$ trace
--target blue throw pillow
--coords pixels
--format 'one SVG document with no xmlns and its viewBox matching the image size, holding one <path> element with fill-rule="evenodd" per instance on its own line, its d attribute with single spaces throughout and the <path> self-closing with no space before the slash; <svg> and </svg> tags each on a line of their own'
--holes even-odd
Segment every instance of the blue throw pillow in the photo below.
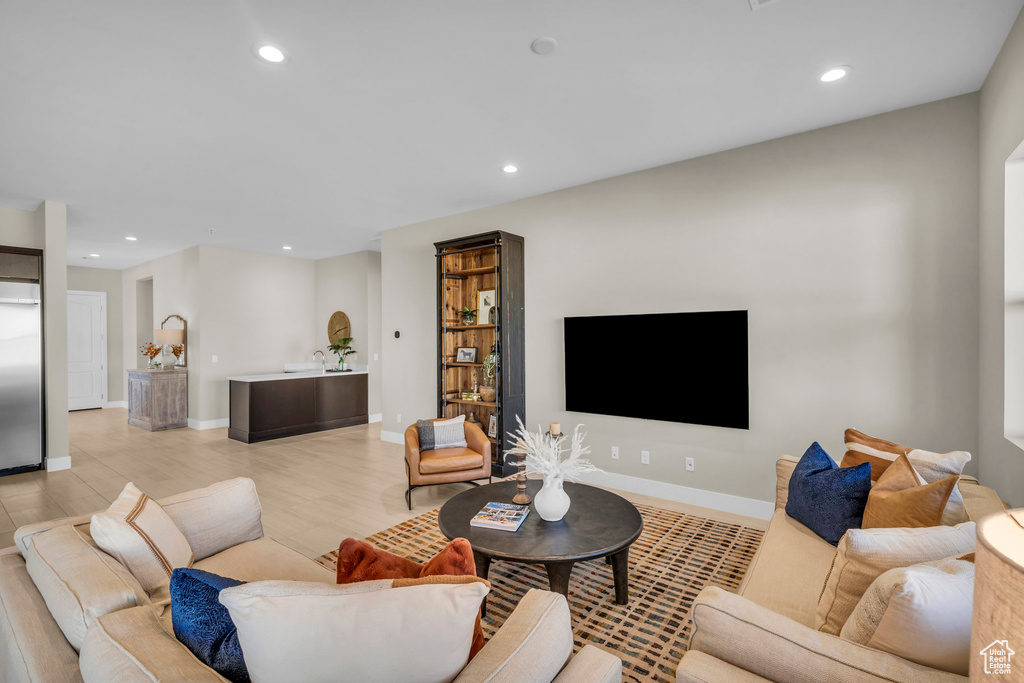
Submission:
<svg viewBox="0 0 1024 683">
<path fill-rule="evenodd" d="M 809 447 L 796 466 L 789 483 L 789 490 L 786 513 L 809 528 L 832 545 L 836 545 L 848 529 L 861 527 L 863 515 L 871 485 L 871 465 L 867 462 L 851 467 L 840 468 L 816 441 Z"/>
<path fill-rule="evenodd" d="M 250 679 L 238 640 L 236 629 L 227 609 L 219 603 L 219 593 L 222 589 L 243 584 L 244 582 L 196 569 L 175 568 L 172 574 L 170 585 L 173 630 L 177 638 L 201 661 L 234 683 L 249 683 Z"/>
</svg>

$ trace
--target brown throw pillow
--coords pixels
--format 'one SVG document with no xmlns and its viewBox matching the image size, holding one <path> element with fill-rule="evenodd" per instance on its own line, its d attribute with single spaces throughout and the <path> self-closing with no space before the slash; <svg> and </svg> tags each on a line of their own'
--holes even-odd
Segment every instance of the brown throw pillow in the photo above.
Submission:
<svg viewBox="0 0 1024 683">
<path fill-rule="evenodd" d="M 425 577 L 440 576 L 459 576 L 476 577 L 475 563 L 471 546 L 468 540 L 463 538 L 454 539 L 434 557 L 422 564 L 378 548 L 367 542 L 347 537 L 339 546 L 337 566 L 337 584 L 343 584 L 382 579 L 411 580 L 415 581 L 396 581 L 394 586 L 398 587 L 423 583 L 459 583 L 459 580 L 422 581 Z M 471 660 L 485 643 L 479 616 L 476 622 L 470 654 Z"/>
<path fill-rule="evenodd" d="M 901 527 L 927 527 L 940 525 L 946 504 L 958 480 L 957 476 L 951 476 L 934 483 L 921 485 L 917 475 L 908 458 L 901 454 L 885 471 L 870 491 L 863 517 L 862 528 Z"/>
<path fill-rule="evenodd" d="M 851 467 L 867 461 L 871 464 L 871 477 L 873 481 L 877 481 L 896 458 L 902 455 L 908 455 L 912 449 L 895 443 L 867 435 L 855 429 L 846 429 L 845 434 L 845 442 L 847 449 L 840 465 L 842 467 Z"/>
</svg>

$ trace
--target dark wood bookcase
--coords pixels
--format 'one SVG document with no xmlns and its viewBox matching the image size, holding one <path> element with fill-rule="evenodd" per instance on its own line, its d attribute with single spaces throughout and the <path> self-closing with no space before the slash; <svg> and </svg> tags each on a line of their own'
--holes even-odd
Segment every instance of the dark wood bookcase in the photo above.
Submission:
<svg viewBox="0 0 1024 683">
<path fill-rule="evenodd" d="M 492 476 L 508 476 L 516 471 L 515 465 L 506 462 L 505 455 L 515 445 L 506 432 L 516 429 L 516 414 L 525 421 L 525 323 L 524 290 L 524 239 L 501 230 L 436 243 L 438 332 L 438 417 L 448 418 L 473 413 L 486 433 L 491 415 L 497 418 L 497 438 L 492 438 Z M 494 381 L 495 396 L 493 401 L 463 399 L 462 394 L 484 384 L 483 362 L 493 346 L 499 355 Z M 486 313 L 467 325 L 460 317 L 464 308 L 478 309 L 480 291 L 495 291 L 497 311 L 492 322 Z M 456 360 L 459 347 L 476 348 L 476 359 L 470 362 Z"/>
</svg>

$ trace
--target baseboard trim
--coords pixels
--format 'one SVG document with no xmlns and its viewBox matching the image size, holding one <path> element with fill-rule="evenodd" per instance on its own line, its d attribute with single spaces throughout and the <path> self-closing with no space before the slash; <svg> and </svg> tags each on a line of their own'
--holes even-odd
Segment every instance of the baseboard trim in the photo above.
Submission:
<svg viewBox="0 0 1024 683">
<path fill-rule="evenodd" d="M 580 476 L 581 480 L 587 483 L 610 487 L 629 492 L 651 496 L 764 520 L 770 520 L 774 513 L 774 504 L 771 502 L 741 497 L 717 492 L 608 472 L 592 472 Z"/>
<path fill-rule="evenodd" d="M 190 418 L 188 420 L 188 427 L 197 430 L 204 430 L 222 428 L 230 427 L 230 419 L 226 418 L 213 420 L 202 421 Z"/>
<path fill-rule="evenodd" d="M 104 409 L 117 408 L 122 408 L 127 409 L 128 405 L 127 401 L 109 401 L 104 403 L 101 407 Z"/>
<path fill-rule="evenodd" d="M 371 423 L 382 422 L 382 413 L 376 413 L 368 415 L 368 422 Z"/>
<path fill-rule="evenodd" d="M 54 458 L 48 457 L 46 460 L 46 472 L 53 472 L 71 469 L 71 456 L 63 456 Z"/>
<path fill-rule="evenodd" d="M 404 435 L 400 433 L 388 431 L 381 429 L 381 440 L 387 442 L 398 444 L 404 444 Z"/>
</svg>

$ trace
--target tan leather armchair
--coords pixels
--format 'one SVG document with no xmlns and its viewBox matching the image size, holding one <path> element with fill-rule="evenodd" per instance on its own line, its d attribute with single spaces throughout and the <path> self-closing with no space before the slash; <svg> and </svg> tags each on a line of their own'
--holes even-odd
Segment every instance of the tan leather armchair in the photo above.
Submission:
<svg viewBox="0 0 1024 683">
<path fill-rule="evenodd" d="M 485 434 L 477 425 L 466 422 L 465 426 L 466 448 L 451 448 L 420 451 L 417 424 L 410 425 L 405 432 L 405 463 L 408 481 L 408 488 L 405 495 L 408 507 L 411 511 L 411 493 L 414 488 L 455 482 L 470 482 L 476 484 L 474 480 L 485 479 L 490 483 L 491 471 L 491 445 Z"/>
</svg>

